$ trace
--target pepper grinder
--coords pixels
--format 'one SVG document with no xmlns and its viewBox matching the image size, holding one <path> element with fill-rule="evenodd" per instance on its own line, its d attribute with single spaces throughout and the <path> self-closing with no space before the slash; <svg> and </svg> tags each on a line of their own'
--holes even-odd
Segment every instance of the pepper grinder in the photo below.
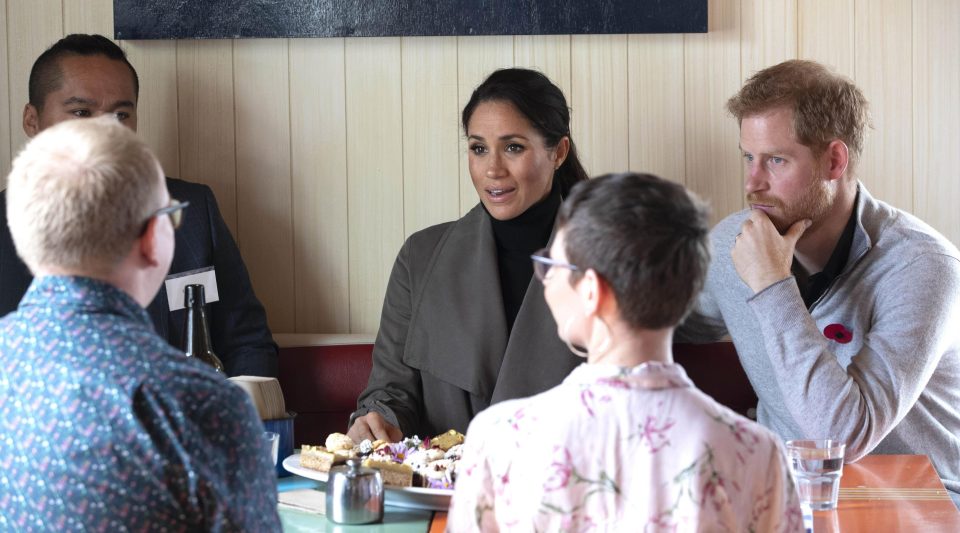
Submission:
<svg viewBox="0 0 960 533">
<path fill-rule="evenodd" d="M 348 459 L 345 466 L 334 467 L 330 471 L 327 483 L 326 496 L 326 518 L 337 524 L 368 524 L 382 521 L 384 512 L 384 488 L 381 473 L 374 469 L 362 467 L 359 459 Z"/>
</svg>

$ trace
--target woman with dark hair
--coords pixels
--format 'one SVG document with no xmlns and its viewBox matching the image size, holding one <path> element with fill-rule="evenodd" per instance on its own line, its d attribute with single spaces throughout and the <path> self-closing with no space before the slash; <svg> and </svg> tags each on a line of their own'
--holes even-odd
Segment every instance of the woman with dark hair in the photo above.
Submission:
<svg viewBox="0 0 960 533">
<path fill-rule="evenodd" d="M 707 210 L 679 185 L 650 175 L 623 174 L 600 177 L 576 186 L 561 208 L 551 247 L 531 257 L 549 309 L 559 325 L 559 336 L 571 346 L 585 346 L 585 364 L 578 366 L 560 385 L 532 397 L 503 402 L 479 414 L 469 425 L 448 520 L 449 531 L 727 531 L 802 532 L 802 514 L 780 441 L 772 432 L 722 406 L 697 389 L 671 357 L 673 330 L 692 307 L 705 279 L 710 259 Z"/>
<path fill-rule="evenodd" d="M 543 302 L 541 285 L 534 278 L 528 255 L 549 243 L 560 202 L 576 182 L 587 180 L 569 132 L 569 110 L 563 94 L 546 76 L 531 70 L 513 68 L 495 71 L 475 90 L 461 117 L 468 142 L 469 171 L 481 202 L 459 220 L 431 227 L 411 235 L 398 254 L 387 288 L 369 382 L 350 419 L 348 435 L 358 442 L 366 438 L 398 441 L 404 435 L 432 436 L 453 429 L 463 432 L 474 415 L 497 401 L 535 394 L 558 384 L 578 362 L 555 335 L 556 326 Z"/>
</svg>

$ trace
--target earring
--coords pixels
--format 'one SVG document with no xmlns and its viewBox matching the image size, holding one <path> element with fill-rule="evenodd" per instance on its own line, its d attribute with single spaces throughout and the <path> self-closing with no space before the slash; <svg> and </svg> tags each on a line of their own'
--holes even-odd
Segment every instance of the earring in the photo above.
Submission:
<svg viewBox="0 0 960 533">
<path fill-rule="evenodd" d="M 612 339 L 611 331 L 609 327 L 602 318 L 597 317 L 593 323 L 594 328 L 591 332 L 591 341 L 596 337 L 596 325 L 598 321 L 606 331 L 603 336 L 599 346 L 593 349 L 588 349 L 589 353 L 594 356 L 594 362 L 598 361 L 611 349 Z"/>
<path fill-rule="evenodd" d="M 581 357 L 588 357 L 588 352 L 581 349 L 575 346 L 570 342 L 569 337 L 568 331 L 575 317 L 570 316 L 565 322 L 563 327 L 561 331 L 561 338 L 564 342 L 570 351 Z"/>
</svg>

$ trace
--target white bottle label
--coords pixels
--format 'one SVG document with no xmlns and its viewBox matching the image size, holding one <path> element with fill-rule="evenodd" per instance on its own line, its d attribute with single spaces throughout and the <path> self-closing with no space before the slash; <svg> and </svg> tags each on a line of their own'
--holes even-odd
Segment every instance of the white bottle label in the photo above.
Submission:
<svg viewBox="0 0 960 533">
<path fill-rule="evenodd" d="M 215 270 L 213 266 L 169 275 L 166 279 L 165 284 L 169 308 L 171 312 L 184 308 L 184 290 L 185 286 L 193 284 L 199 284 L 204 286 L 205 299 L 205 303 L 211 303 L 219 300 Z"/>
</svg>

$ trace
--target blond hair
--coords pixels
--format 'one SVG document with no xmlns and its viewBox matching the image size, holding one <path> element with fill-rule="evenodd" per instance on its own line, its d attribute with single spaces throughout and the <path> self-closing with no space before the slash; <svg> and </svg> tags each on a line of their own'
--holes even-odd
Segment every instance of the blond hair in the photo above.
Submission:
<svg viewBox="0 0 960 533">
<path fill-rule="evenodd" d="M 821 155 L 831 141 L 841 139 L 849 148 L 850 160 L 849 169 L 854 169 L 862 152 L 866 131 L 869 126 L 869 114 L 868 103 L 862 92 L 849 79 L 831 72 L 821 64 L 807 60 L 789 60 L 758 72 L 748 80 L 739 92 L 728 100 L 727 108 L 740 123 L 746 117 L 763 113 L 781 107 L 793 110 L 794 132 L 798 142 L 810 148 L 817 155 Z"/>
<path fill-rule="evenodd" d="M 68 120 L 46 129 L 28 143 L 15 159 L 8 181 L 7 200 L 8 223 L 18 254 L 33 272 L 42 267 L 101 273 L 110 272 L 129 251 L 132 243 L 141 233 L 150 214 L 158 208 L 158 188 L 163 186 L 161 168 L 151 151 L 133 132 L 109 116 L 95 119 Z"/>
</svg>

